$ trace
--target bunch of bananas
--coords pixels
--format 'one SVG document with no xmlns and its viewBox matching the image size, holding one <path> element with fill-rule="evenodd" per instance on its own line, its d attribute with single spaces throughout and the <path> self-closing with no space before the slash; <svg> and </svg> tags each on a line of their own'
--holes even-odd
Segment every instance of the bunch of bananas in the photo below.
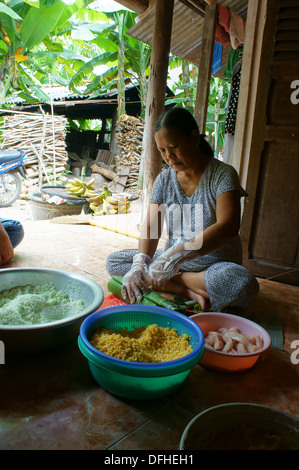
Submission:
<svg viewBox="0 0 299 470">
<path fill-rule="evenodd" d="M 65 187 L 67 191 L 68 194 L 75 197 L 92 197 L 96 195 L 97 194 L 94 190 L 94 178 L 93 178 L 87 182 L 83 179 L 74 178 L 69 180 Z"/>
<path fill-rule="evenodd" d="M 123 214 L 130 211 L 130 203 L 127 196 L 123 195 L 119 195 L 113 196 L 108 187 L 104 186 L 102 193 L 97 193 L 94 189 L 94 177 L 89 182 L 85 182 L 85 176 L 82 171 L 81 180 L 77 178 L 69 180 L 67 185 L 65 186 L 69 195 L 76 197 L 85 197 L 90 209 L 93 211 L 94 215 Z"/>
<path fill-rule="evenodd" d="M 110 196 L 105 199 L 103 206 L 103 210 L 105 214 L 124 214 L 129 212 L 130 208 L 130 202 L 128 201 L 128 197 L 124 195 L 116 195 L 114 196 Z"/>
<path fill-rule="evenodd" d="M 86 199 L 86 200 L 89 204 L 90 209 L 94 212 L 95 215 L 102 215 L 103 209 L 103 204 L 105 200 L 107 197 L 111 196 L 111 192 L 109 190 L 105 185 L 103 188 L 103 192 L 99 194 L 100 193 L 95 193 Z"/>
</svg>

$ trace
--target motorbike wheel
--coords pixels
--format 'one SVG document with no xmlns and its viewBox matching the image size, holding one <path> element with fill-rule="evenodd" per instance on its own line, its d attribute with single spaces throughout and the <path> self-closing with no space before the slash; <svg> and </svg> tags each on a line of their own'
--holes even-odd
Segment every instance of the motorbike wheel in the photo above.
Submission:
<svg viewBox="0 0 299 470">
<path fill-rule="evenodd" d="M 19 174 L 13 172 L 10 172 L 0 175 L 0 207 L 7 207 L 11 205 L 19 196 L 21 192 L 22 183 Z"/>
</svg>

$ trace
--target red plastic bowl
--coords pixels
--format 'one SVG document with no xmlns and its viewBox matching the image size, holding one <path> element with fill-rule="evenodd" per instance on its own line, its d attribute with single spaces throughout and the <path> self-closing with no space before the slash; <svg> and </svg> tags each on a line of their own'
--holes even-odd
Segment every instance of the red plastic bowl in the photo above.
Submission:
<svg viewBox="0 0 299 470">
<path fill-rule="evenodd" d="M 246 354 L 235 354 L 212 350 L 205 348 L 203 357 L 200 362 L 200 365 L 212 369 L 227 372 L 239 372 L 247 370 L 254 366 L 260 357 L 271 345 L 271 338 L 265 329 L 254 322 L 242 317 L 224 313 L 211 312 L 207 313 L 201 313 L 193 315 L 190 318 L 198 324 L 206 337 L 209 331 L 216 331 L 220 328 L 226 328 L 237 327 L 244 335 L 253 336 L 259 334 L 263 341 L 263 347 L 260 351 Z"/>
</svg>

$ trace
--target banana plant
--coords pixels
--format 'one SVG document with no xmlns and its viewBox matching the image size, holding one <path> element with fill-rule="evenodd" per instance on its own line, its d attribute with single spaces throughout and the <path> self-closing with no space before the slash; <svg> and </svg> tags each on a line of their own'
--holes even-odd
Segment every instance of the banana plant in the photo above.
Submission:
<svg viewBox="0 0 299 470">
<path fill-rule="evenodd" d="M 2 57 L 0 72 L 0 105 L 1 105 L 7 93 L 15 73 L 16 63 L 19 57 L 15 54 L 20 54 L 21 50 L 17 40 L 18 36 L 17 26 L 19 28 L 19 22 L 21 18 L 14 10 L 5 4 L 0 4 L 0 53 Z M 11 57 L 10 51 L 13 52 L 13 56 Z"/>
<path fill-rule="evenodd" d="M 112 31 L 118 45 L 118 67 L 119 71 L 118 78 L 118 95 L 119 99 L 118 108 L 118 115 L 120 116 L 125 113 L 124 88 L 126 79 L 132 83 L 138 88 L 141 101 L 141 115 L 145 108 L 146 104 L 147 86 L 146 72 L 148 71 L 151 53 L 151 47 L 127 34 L 125 33 L 134 25 L 136 15 L 128 11 L 113 12 L 113 15 L 116 25 L 116 30 Z"/>
<path fill-rule="evenodd" d="M 224 126 L 227 113 L 226 106 L 230 89 L 230 85 L 227 81 L 211 75 L 208 107 L 207 112 L 207 117 L 206 132 L 209 136 L 210 143 L 212 143 L 212 135 L 214 140 L 213 145 L 216 153 L 218 153 L 218 148 L 224 146 Z M 194 111 L 196 95 L 197 77 L 198 72 L 193 68 L 186 74 L 186 64 L 178 58 L 173 58 L 169 65 L 177 67 L 181 63 L 182 70 L 178 82 L 174 84 L 173 90 L 175 94 L 175 97 L 168 99 L 166 104 L 173 104 L 179 107 L 184 107 L 193 113 Z"/>
<path fill-rule="evenodd" d="M 129 63 L 129 70 L 131 74 L 132 78 L 131 80 L 135 83 L 138 90 L 141 102 L 141 116 L 144 117 L 146 105 L 147 89 L 147 77 L 149 73 L 149 69 L 151 54 L 151 46 L 130 36 L 127 36 L 125 55 Z"/>
<path fill-rule="evenodd" d="M 85 92 L 91 95 L 108 92 L 114 89 L 118 90 L 119 101 L 118 105 L 119 115 L 124 113 L 124 85 L 131 82 L 139 88 L 142 108 L 144 111 L 147 85 L 146 76 L 150 58 L 151 47 L 125 34 L 134 23 L 136 14 L 125 10 L 108 13 L 97 12 L 87 6 L 93 0 L 74 0 L 71 5 L 69 0 L 10 0 L 9 7 L 0 4 L 0 82 L 0 106 L 9 93 L 17 92 L 19 96 L 29 102 L 49 100 L 49 96 L 42 91 L 42 87 L 50 82 L 61 84 L 76 92 L 79 86 L 85 86 Z M 98 65 L 105 65 L 106 71 L 99 75 L 95 70 Z"/>
<path fill-rule="evenodd" d="M 40 89 L 41 83 L 36 72 L 35 48 L 43 42 L 46 44 L 46 40 L 52 32 L 62 29 L 67 23 L 70 18 L 84 6 L 93 0 L 76 0 L 71 4 L 63 3 L 67 0 L 27 0 L 23 1 L 19 0 L 11 0 L 8 5 L 0 4 L 0 77 L 1 81 L 0 90 L 0 106 L 2 106 L 6 96 L 16 90 L 21 90 L 24 95 L 29 99 L 33 100 L 46 98 Z M 35 89 L 35 99 L 31 94 L 30 88 Z M 80 57 L 81 64 L 84 62 L 84 58 Z M 62 50 L 59 57 L 63 57 Z"/>
<path fill-rule="evenodd" d="M 218 77 L 211 76 L 210 88 L 208 109 L 207 116 L 207 123 L 206 128 L 210 135 L 213 133 L 214 135 L 214 144 L 215 152 L 218 153 L 218 147 L 224 148 L 224 139 L 225 135 L 224 133 L 225 121 L 227 113 L 226 106 L 229 94 L 230 88 L 230 84 L 225 80 L 223 80 Z"/>
<path fill-rule="evenodd" d="M 97 33 L 97 37 L 90 42 L 99 48 L 100 53 L 96 54 L 80 68 L 70 81 L 69 85 L 73 90 L 80 84 L 88 83 L 85 92 L 91 96 L 95 96 L 113 90 L 117 90 L 119 99 L 118 106 L 118 112 L 119 116 L 124 113 L 124 88 L 125 84 L 132 83 L 138 88 L 141 99 L 141 110 L 145 109 L 147 86 L 146 74 L 148 70 L 150 59 L 151 47 L 136 39 L 128 35 L 127 31 L 134 23 L 136 15 L 132 12 L 120 10 L 112 13 L 106 13 L 108 20 L 105 28 Z M 106 65 L 106 71 L 99 75 L 94 73 L 95 67 L 100 65 Z"/>
</svg>

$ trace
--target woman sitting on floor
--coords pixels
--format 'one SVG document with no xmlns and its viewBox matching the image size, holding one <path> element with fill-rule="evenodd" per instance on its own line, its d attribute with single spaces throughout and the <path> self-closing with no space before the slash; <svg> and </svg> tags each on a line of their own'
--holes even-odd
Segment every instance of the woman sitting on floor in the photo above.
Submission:
<svg viewBox="0 0 299 470">
<path fill-rule="evenodd" d="M 106 268 L 111 276 L 119 275 L 123 276 L 122 296 L 132 302 L 141 300 L 143 293 L 150 289 L 180 295 L 186 298 L 196 300 L 204 310 L 220 311 L 228 307 L 247 308 L 255 299 L 259 290 L 258 282 L 252 274 L 242 266 L 242 255 L 241 242 L 238 234 L 240 226 L 240 198 L 247 195 L 240 185 L 236 170 L 231 166 L 214 158 L 212 149 L 200 133 L 194 117 L 184 108 L 174 108 L 164 113 L 159 119 L 155 128 L 155 139 L 162 158 L 170 166 L 158 175 L 152 189 L 147 217 L 143 225 L 137 250 L 124 250 L 113 253 L 107 258 Z M 168 241 L 164 250 L 156 250 L 161 235 L 163 217 L 168 223 Z"/>
</svg>

